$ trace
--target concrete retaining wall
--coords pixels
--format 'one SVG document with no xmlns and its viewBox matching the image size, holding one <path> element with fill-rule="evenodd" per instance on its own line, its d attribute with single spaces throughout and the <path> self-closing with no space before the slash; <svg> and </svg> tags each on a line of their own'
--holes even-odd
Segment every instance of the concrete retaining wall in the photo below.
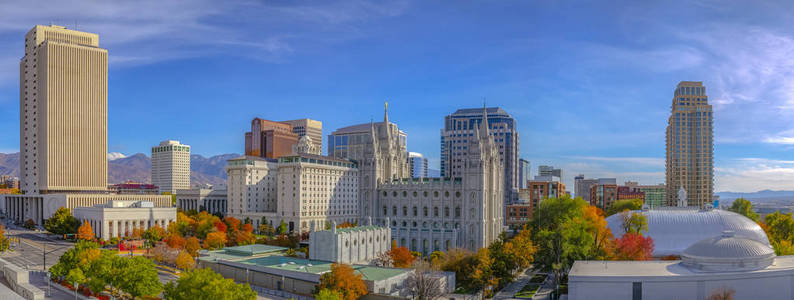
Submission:
<svg viewBox="0 0 794 300">
<path fill-rule="evenodd" d="M 29 272 L 0 258 L 0 268 L 2 268 L 2 274 L 10 286 L 10 288 L 23 297 L 28 300 L 35 300 L 44 299 L 45 293 L 41 290 L 29 283 Z"/>
</svg>

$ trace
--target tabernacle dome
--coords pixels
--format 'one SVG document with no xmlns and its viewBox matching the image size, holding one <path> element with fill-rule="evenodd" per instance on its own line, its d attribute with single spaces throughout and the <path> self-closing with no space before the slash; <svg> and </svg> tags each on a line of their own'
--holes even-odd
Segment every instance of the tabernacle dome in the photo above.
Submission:
<svg viewBox="0 0 794 300">
<path fill-rule="evenodd" d="M 742 237 L 736 237 L 732 231 L 725 231 L 722 235 L 704 240 L 696 243 L 685 249 L 681 256 L 682 261 L 682 265 L 698 272 L 726 272 L 749 271 L 763 269 L 769 266 L 774 262 L 775 254 L 774 249 L 758 241 Z"/>
<path fill-rule="evenodd" d="M 705 209 L 669 207 L 647 210 L 639 210 L 633 212 L 645 214 L 648 221 L 648 231 L 643 234 L 652 238 L 654 242 L 654 250 L 651 256 L 658 257 L 672 255 L 681 256 L 687 248 L 699 242 L 717 237 L 721 237 L 725 231 L 731 231 L 736 238 L 750 239 L 771 248 L 768 238 L 763 230 L 758 224 L 746 217 L 733 212 L 717 209 Z M 613 234 L 617 239 L 623 235 L 622 226 L 622 219 L 620 213 L 605 218 Z"/>
</svg>

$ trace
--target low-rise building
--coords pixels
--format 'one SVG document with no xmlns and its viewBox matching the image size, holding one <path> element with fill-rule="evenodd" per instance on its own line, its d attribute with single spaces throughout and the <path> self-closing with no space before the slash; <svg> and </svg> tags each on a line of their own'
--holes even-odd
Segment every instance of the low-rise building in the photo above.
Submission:
<svg viewBox="0 0 794 300">
<path fill-rule="evenodd" d="M 176 221 L 176 208 L 172 207 L 155 207 L 155 203 L 148 201 L 132 201 L 114 200 L 106 204 L 100 204 L 89 207 L 80 206 L 72 209 L 74 217 L 82 222 L 88 222 L 94 231 L 95 235 L 99 238 L 107 240 L 114 237 L 123 237 L 132 233 L 134 229 L 140 229 L 145 230 L 156 225 L 166 229 L 169 223 Z"/>
<path fill-rule="evenodd" d="M 253 289 L 261 293 L 276 295 L 286 298 L 295 298 L 312 297 L 322 274 L 329 272 L 333 261 L 297 258 L 284 256 L 286 248 L 255 244 L 246 246 L 228 247 L 222 250 L 210 251 L 204 251 L 198 259 L 198 268 L 209 268 L 227 278 L 232 279 L 237 282 L 250 284 Z M 413 271 L 409 269 L 390 268 L 367 265 L 354 264 L 350 266 L 356 274 L 361 275 L 369 293 L 373 296 L 391 296 L 403 298 L 409 296 L 406 281 Z M 455 281 L 453 272 L 441 272 L 442 288 L 445 293 L 451 293 L 454 289 Z"/>
<path fill-rule="evenodd" d="M 645 194 L 644 192 L 634 189 L 628 186 L 618 186 L 617 189 L 617 200 L 623 200 L 638 199 L 644 202 Z"/>
<path fill-rule="evenodd" d="M 91 193 L 69 193 L 67 194 L 39 194 L 17 195 L 0 195 L 0 200 L 5 203 L 4 207 L 7 217 L 12 220 L 18 222 L 24 222 L 28 220 L 33 220 L 36 224 L 43 225 L 44 220 L 53 215 L 59 208 L 64 207 L 70 209 L 74 209 L 78 207 L 82 207 L 98 205 L 106 205 L 114 201 L 143 201 L 152 202 L 155 207 L 173 207 L 170 195 L 150 195 Z"/>
<path fill-rule="evenodd" d="M 610 183 L 598 183 L 598 184 L 591 186 L 590 193 L 590 204 L 599 208 L 606 211 L 617 199 L 617 185 Z"/>
<path fill-rule="evenodd" d="M 178 190 L 175 196 L 177 207 L 183 211 L 193 210 L 198 211 L 206 211 L 211 214 L 219 213 L 226 216 L 227 210 L 227 190 L 224 185 L 220 188 L 216 189 L 195 188 L 191 189 Z"/>
<path fill-rule="evenodd" d="M 509 226 L 515 228 L 519 227 L 526 223 L 530 220 L 532 216 L 533 210 L 532 206 L 528 203 L 515 203 L 506 205 L 506 214 L 505 223 Z"/>
<path fill-rule="evenodd" d="M 644 195 L 644 204 L 652 208 L 666 206 L 666 188 L 665 184 L 649 185 L 640 185 L 636 182 L 626 182 L 624 186 L 630 187 L 632 190 L 642 192 Z"/>
<path fill-rule="evenodd" d="M 111 193 L 120 194 L 140 194 L 155 195 L 159 194 L 159 187 L 155 185 L 151 184 L 138 183 L 134 182 L 127 182 L 125 183 L 109 185 L 108 189 Z"/>
<path fill-rule="evenodd" d="M 333 223 L 330 230 L 314 231 L 309 235 L 309 256 L 313 259 L 339 262 L 347 264 L 368 264 L 383 253 L 388 252 L 391 248 L 391 228 L 387 226 L 383 227 L 370 225 L 345 228 L 336 228 L 336 224 Z"/>
</svg>

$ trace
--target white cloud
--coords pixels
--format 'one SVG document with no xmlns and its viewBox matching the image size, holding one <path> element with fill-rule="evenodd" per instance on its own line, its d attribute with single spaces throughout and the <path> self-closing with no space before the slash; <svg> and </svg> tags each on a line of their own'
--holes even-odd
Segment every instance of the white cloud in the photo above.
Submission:
<svg viewBox="0 0 794 300">
<path fill-rule="evenodd" d="M 656 157 L 609 157 L 587 156 L 573 156 L 572 159 L 596 161 L 606 162 L 621 163 L 638 164 L 642 165 L 660 167 L 664 167 L 665 163 L 665 159 Z"/>
<path fill-rule="evenodd" d="M 109 49 L 111 66 L 122 66 L 148 64 L 161 61 L 217 54 L 239 56 L 275 63 L 283 62 L 296 50 L 297 44 L 306 43 L 321 44 L 366 36 L 365 21 L 399 15 L 407 8 L 404 2 L 377 4 L 361 1 L 320 2 L 316 4 L 264 3 L 254 1 L 214 1 L 210 0 L 168 1 L 147 0 L 126 2 L 110 1 L 8 1 L 0 2 L 0 45 L 0 52 L 0 84 L 8 84 L 10 80 L 18 76 L 18 60 L 22 55 L 24 35 L 33 25 L 53 23 L 100 34 L 100 46 Z"/>
<path fill-rule="evenodd" d="M 759 158 L 740 158 L 723 163 L 721 167 L 715 168 L 715 191 L 752 192 L 768 189 L 773 190 L 794 190 L 794 161 Z"/>
</svg>

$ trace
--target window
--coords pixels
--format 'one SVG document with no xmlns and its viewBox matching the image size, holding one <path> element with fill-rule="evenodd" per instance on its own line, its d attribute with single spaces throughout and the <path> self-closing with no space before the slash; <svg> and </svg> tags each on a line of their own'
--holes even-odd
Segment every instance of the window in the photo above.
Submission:
<svg viewBox="0 0 794 300">
<path fill-rule="evenodd" d="M 632 300 L 642 300 L 642 282 L 633 282 L 632 287 Z"/>
</svg>

